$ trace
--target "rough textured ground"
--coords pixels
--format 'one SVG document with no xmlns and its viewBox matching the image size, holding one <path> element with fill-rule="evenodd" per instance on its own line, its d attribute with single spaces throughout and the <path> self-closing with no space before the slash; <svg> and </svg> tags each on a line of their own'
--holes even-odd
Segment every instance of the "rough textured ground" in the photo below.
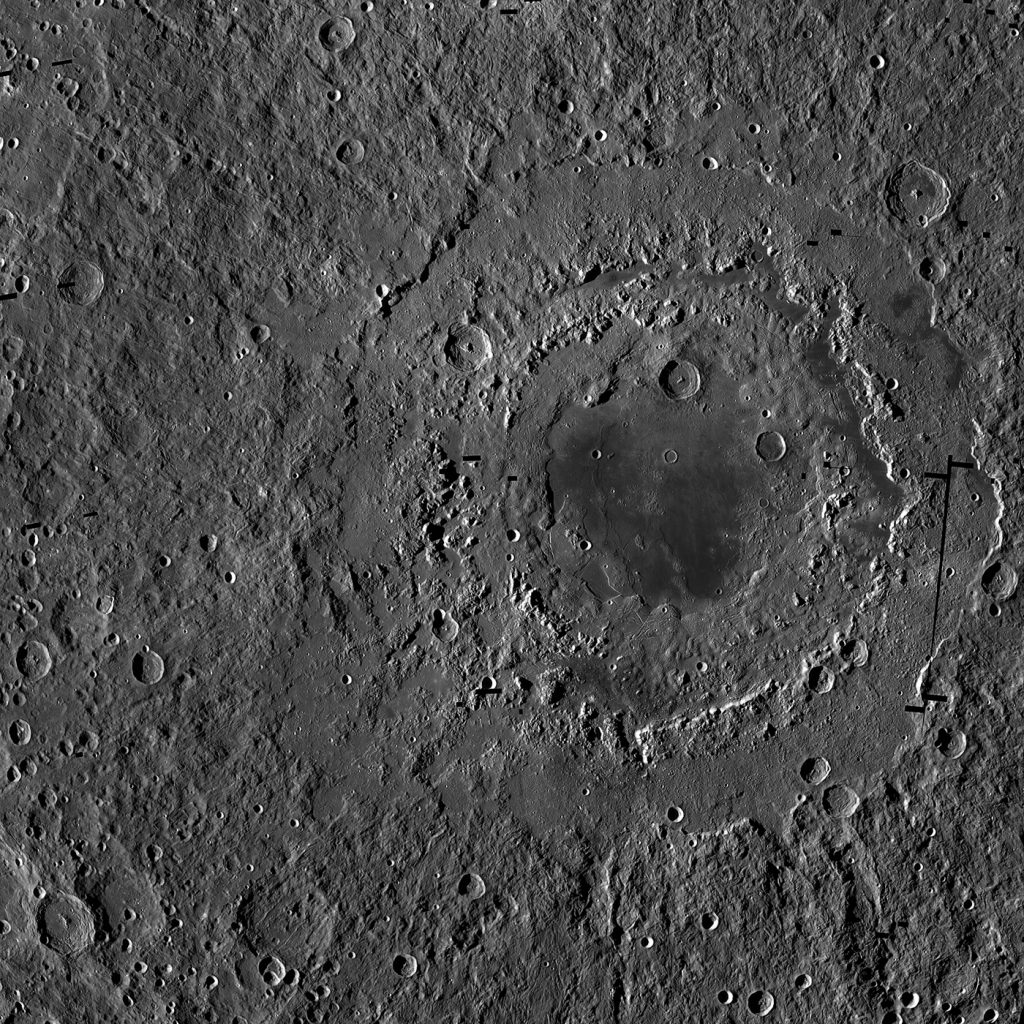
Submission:
<svg viewBox="0 0 1024 1024">
<path fill-rule="evenodd" d="M 0 712 L 0 1021 L 449 1024 L 783 1020 L 787 1022 L 1024 1021 L 1019 551 L 1022 403 L 1019 247 L 1021 56 L 1016 4 L 919 0 L 906 4 L 576 3 L 547 0 L 327 3 L 251 0 L 4 0 L 0 27 L 0 407 L 4 588 Z"/>
</svg>

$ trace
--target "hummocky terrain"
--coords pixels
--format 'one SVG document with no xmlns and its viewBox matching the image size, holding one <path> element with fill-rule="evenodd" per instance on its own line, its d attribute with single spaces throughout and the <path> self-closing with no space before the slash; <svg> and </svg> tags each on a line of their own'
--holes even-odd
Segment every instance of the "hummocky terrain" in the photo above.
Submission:
<svg viewBox="0 0 1024 1024">
<path fill-rule="evenodd" d="M 481 0 L 6 0 L 0 10 L 0 503 L 5 585 L 0 647 L 0 1023 L 651 1024 L 769 1019 L 820 1024 L 1024 1021 L 1024 825 L 1019 473 L 1024 432 L 1020 247 L 1022 59 L 1017 3 L 923 0 L 900 4 Z"/>
</svg>

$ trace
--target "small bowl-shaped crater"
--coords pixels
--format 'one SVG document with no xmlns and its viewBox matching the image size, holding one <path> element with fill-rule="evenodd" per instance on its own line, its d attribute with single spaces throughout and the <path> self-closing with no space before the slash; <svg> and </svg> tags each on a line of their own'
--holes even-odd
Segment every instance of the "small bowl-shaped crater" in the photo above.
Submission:
<svg viewBox="0 0 1024 1024">
<path fill-rule="evenodd" d="M 493 355 L 493 347 L 489 334 L 477 325 L 460 323 L 451 326 L 444 348 L 445 357 L 449 365 L 458 372 L 469 374 L 479 371 L 490 361 Z"/>
<path fill-rule="evenodd" d="M 105 286 L 105 278 L 103 272 L 95 263 L 83 258 L 77 258 L 65 267 L 58 280 L 57 289 L 58 295 L 64 300 L 76 305 L 85 307 L 93 305 L 99 298 Z"/>
<path fill-rule="evenodd" d="M 459 895 L 471 900 L 477 900 L 484 896 L 486 892 L 486 886 L 481 876 L 473 872 L 466 872 L 459 880 L 457 888 Z"/>
<path fill-rule="evenodd" d="M 319 42 L 323 48 L 331 52 L 340 52 L 349 48 L 354 42 L 356 33 L 352 21 L 346 17 L 333 17 L 322 23 L 318 33 Z"/>
<path fill-rule="evenodd" d="M 392 968 L 395 973 L 404 978 L 411 978 L 418 972 L 418 963 L 416 957 L 411 954 L 405 953 L 399 953 L 394 958 L 392 962 Z"/>
<path fill-rule="evenodd" d="M 161 680 L 164 674 L 164 663 L 162 657 L 150 650 L 136 653 L 132 661 L 132 672 L 134 677 L 138 682 L 148 685 L 153 685 Z"/>
<path fill-rule="evenodd" d="M 747 1001 L 747 1006 L 750 1013 L 756 1016 L 766 1016 L 774 1009 L 775 1001 L 774 997 L 770 991 L 757 989 L 749 994 Z"/>
<path fill-rule="evenodd" d="M 808 685 L 813 692 L 820 695 L 828 693 L 834 688 L 835 676 L 832 670 L 826 666 L 822 665 L 813 665 L 808 672 Z"/>
<path fill-rule="evenodd" d="M 359 139 L 350 137 L 341 141 L 336 150 L 336 157 L 339 162 L 347 166 L 355 166 L 361 163 L 365 156 L 365 146 Z"/>
<path fill-rule="evenodd" d="M 94 942 L 95 926 L 93 916 L 87 905 L 79 898 L 69 893 L 59 892 L 45 898 L 40 908 L 38 923 L 41 941 L 62 956 L 72 957 L 85 951 Z"/>
<path fill-rule="evenodd" d="M 853 789 L 843 784 L 836 784 L 825 790 L 822 803 L 823 808 L 828 816 L 837 819 L 848 819 L 856 812 L 860 802 L 860 797 Z"/>
<path fill-rule="evenodd" d="M 939 729 L 936 735 L 935 745 L 943 757 L 952 760 L 958 759 L 964 754 L 967 744 L 967 738 L 963 731 L 954 727 L 944 727 Z"/>
<path fill-rule="evenodd" d="M 765 431 L 758 435 L 755 446 L 757 454 L 762 461 L 769 463 L 779 462 L 786 454 L 787 446 L 785 439 L 778 431 Z"/>
<path fill-rule="evenodd" d="M 800 773 L 802 780 L 809 785 L 817 786 L 823 783 L 831 773 L 831 764 L 825 757 L 815 756 L 806 759 L 801 766 Z"/>
<path fill-rule="evenodd" d="M 39 640 L 26 640 L 19 648 L 16 654 L 16 666 L 21 674 L 30 682 L 36 682 L 45 677 L 52 669 L 52 657 L 46 645 Z"/>
<path fill-rule="evenodd" d="M 671 399 L 675 401 L 681 401 L 693 398 L 701 388 L 701 378 L 698 368 L 690 361 L 683 358 L 669 360 L 662 370 L 659 376 L 659 383 L 664 393 Z"/>
</svg>

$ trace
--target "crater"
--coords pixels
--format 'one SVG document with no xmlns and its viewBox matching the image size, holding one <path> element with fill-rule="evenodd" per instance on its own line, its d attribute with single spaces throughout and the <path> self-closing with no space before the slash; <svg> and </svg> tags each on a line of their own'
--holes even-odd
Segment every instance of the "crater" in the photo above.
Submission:
<svg viewBox="0 0 1024 1024">
<path fill-rule="evenodd" d="M 737 388 L 727 377 L 707 382 L 707 401 L 680 403 L 657 380 L 624 397 L 597 407 L 570 406 L 549 433 L 548 478 L 563 551 L 562 565 L 581 574 L 599 597 L 621 593 L 623 586 L 650 606 L 712 600 L 734 593 L 752 566 L 747 564 L 758 543 L 758 524 L 765 519 L 766 508 L 781 514 L 796 503 L 799 456 L 768 466 L 757 454 L 758 429 L 753 412 L 742 404 Z"/>
</svg>

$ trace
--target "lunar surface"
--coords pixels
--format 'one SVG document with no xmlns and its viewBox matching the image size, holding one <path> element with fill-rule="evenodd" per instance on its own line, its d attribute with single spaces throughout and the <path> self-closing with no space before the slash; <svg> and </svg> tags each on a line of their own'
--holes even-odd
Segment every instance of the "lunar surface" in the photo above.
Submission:
<svg viewBox="0 0 1024 1024">
<path fill-rule="evenodd" d="M 1020 760 L 1024 690 L 1017 489 L 1024 432 L 1020 253 L 1022 46 L 1016 4 L 928 0 L 910 4 L 588 3 L 506 0 L 5 0 L 0 9 L 0 490 L 4 588 L 0 654 L 0 1021 L 39 1024 L 335 1024 L 784 1021 L 794 1024 L 1024 1021 L 1024 848 Z"/>
</svg>

